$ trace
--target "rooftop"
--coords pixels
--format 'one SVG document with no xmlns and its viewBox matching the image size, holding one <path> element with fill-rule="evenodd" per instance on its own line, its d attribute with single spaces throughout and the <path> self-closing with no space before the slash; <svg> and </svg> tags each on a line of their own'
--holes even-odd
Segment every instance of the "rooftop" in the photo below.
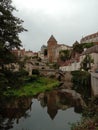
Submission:
<svg viewBox="0 0 98 130">
<path fill-rule="evenodd" d="M 52 34 L 48 41 L 49 42 L 53 41 L 57 42 L 53 35 Z"/>
</svg>

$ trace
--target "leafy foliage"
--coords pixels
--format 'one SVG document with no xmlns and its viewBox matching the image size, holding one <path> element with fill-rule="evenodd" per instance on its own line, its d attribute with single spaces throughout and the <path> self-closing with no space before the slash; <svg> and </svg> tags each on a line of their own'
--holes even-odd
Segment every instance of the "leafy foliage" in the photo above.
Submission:
<svg viewBox="0 0 98 130">
<path fill-rule="evenodd" d="M 5 69 L 6 70 L 0 71 L 0 90 L 4 91 L 8 89 L 6 88 L 13 88 L 17 89 L 18 88 L 25 83 L 25 77 L 28 76 L 28 72 L 27 72 L 24 70 L 22 70 L 18 72 L 13 72 L 9 70 Z"/>
<path fill-rule="evenodd" d="M 19 18 L 18 18 L 13 15 L 13 11 L 17 11 L 16 10 L 12 5 L 12 0 L 0 0 L 0 93 L 2 90 L 6 90 L 9 87 L 17 88 L 18 87 L 23 83 L 23 78 L 22 80 L 24 73 L 22 72 L 11 72 L 10 70 L 6 69 L 5 65 L 7 64 L 14 63 L 17 61 L 17 58 L 11 53 L 12 49 L 17 48 L 19 49 L 22 45 L 21 46 L 21 42 L 19 38 L 19 33 L 20 33 L 27 30 L 22 27 L 22 25 L 23 21 Z"/>
<path fill-rule="evenodd" d="M 58 87 L 59 86 L 59 82 L 56 80 L 43 77 L 39 77 L 34 76 L 30 77 L 32 78 L 31 82 L 30 82 L 26 84 L 22 87 L 19 89 L 10 89 L 6 91 L 5 91 L 4 95 L 7 97 L 13 96 L 12 97 L 14 96 L 17 97 L 28 96 L 32 96 L 37 94 L 41 92 L 43 92 L 47 90 L 47 91 L 51 90 L 55 87 Z"/>
<path fill-rule="evenodd" d="M 60 54 L 60 58 L 62 61 L 66 61 L 66 60 L 70 59 L 70 50 L 62 50 L 58 53 Z"/>
<path fill-rule="evenodd" d="M 94 61 L 91 56 L 87 54 L 81 63 L 81 69 L 83 69 L 87 71 L 90 69 L 91 69 L 91 63 L 94 63 Z"/>
<path fill-rule="evenodd" d="M 38 69 L 33 69 L 32 72 L 33 75 L 39 75 L 40 74 Z"/>
<path fill-rule="evenodd" d="M 91 81 L 91 76 L 89 72 L 85 71 L 73 71 L 71 72 L 73 76 L 72 80 L 74 84 L 73 89 L 75 89 L 77 92 L 81 93 L 82 96 L 85 101 L 88 101 L 88 97 L 89 99 L 91 95 L 91 84 L 90 79 Z"/>
<path fill-rule="evenodd" d="M 73 44 L 73 53 L 77 53 L 75 52 L 79 53 L 82 53 L 83 51 L 83 44 L 80 44 L 76 42 L 77 43 Z"/>
<path fill-rule="evenodd" d="M 11 49 L 16 47 L 17 48 L 21 46 L 21 43 L 20 45 L 21 41 L 19 39 L 19 38 L 18 34 L 25 30 L 22 26 L 23 21 L 20 19 L 12 15 L 14 14 L 12 12 L 15 10 L 17 10 L 11 5 L 12 1 L 10 0 L 1 0 L 0 3 L 0 15 L 1 13 L 0 18 L 0 42 L 3 46 L 4 47 L 7 49 Z"/>
<path fill-rule="evenodd" d="M 95 45 L 94 43 L 83 43 L 83 48 L 89 48 Z"/>
<path fill-rule="evenodd" d="M 82 122 L 79 122 L 75 124 L 72 125 L 72 129 L 70 130 L 98 130 L 98 98 L 96 97 L 94 98 L 93 98 L 89 101 L 88 106 L 83 109 L 83 115 L 82 113 L 83 117 L 81 121 Z"/>
<path fill-rule="evenodd" d="M 0 0 L 0 64 L 1 66 L 7 63 L 9 63 L 13 61 L 14 60 L 12 54 L 9 52 L 14 48 L 19 48 L 21 46 L 21 42 L 19 38 L 19 33 L 24 32 L 22 31 L 26 31 L 22 26 L 23 21 L 22 20 L 18 18 L 13 15 L 13 11 L 17 10 L 11 5 L 12 1 L 10 0 Z"/>
<path fill-rule="evenodd" d="M 55 69 L 59 69 L 59 67 L 58 63 L 53 63 L 53 68 Z"/>
<path fill-rule="evenodd" d="M 73 45 L 73 49 L 71 50 L 61 50 L 59 53 L 61 61 L 65 61 L 70 59 L 70 58 L 75 56 L 76 52 L 77 53 L 81 54 L 84 50 L 84 48 L 89 48 L 95 45 L 94 43 L 84 43 L 80 44 L 76 41 Z"/>
<path fill-rule="evenodd" d="M 0 66 L 4 67 L 5 64 L 8 64 L 14 61 L 15 63 L 17 60 L 18 59 L 14 56 L 16 55 L 14 55 L 7 49 L 0 44 Z"/>
<path fill-rule="evenodd" d="M 84 50 L 84 48 L 89 48 L 95 45 L 94 43 L 84 43 L 80 44 L 76 42 L 77 43 L 73 44 L 73 47 L 72 54 L 74 57 L 75 53 L 80 53 L 81 54 Z"/>
</svg>

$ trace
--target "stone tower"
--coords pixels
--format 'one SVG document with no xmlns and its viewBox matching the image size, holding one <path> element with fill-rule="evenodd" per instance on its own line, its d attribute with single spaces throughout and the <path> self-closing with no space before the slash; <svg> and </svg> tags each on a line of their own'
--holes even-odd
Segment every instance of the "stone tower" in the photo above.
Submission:
<svg viewBox="0 0 98 130">
<path fill-rule="evenodd" d="M 50 63 L 54 62 L 55 54 L 55 49 L 57 45 L 57 42 L 53 35 L 51 35 L 51 36 L 47 42 L 48 46 L 47 45 L 48 57 L 49 62 L 52 62 Z"/>
</svg>

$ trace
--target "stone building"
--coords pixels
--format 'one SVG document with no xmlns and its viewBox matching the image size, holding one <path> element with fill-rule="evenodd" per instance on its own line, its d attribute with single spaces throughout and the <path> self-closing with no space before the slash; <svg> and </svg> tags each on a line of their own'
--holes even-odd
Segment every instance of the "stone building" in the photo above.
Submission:
<svg viewBox="0 0 98 130">
<path fill-rule="evenodd" d="M 66 50 L 73 49 L 69 46 L 64 44 L 58 44 L 56 40 L 52 34 L 47 43 L 48 44 L 47 48 L 48 54 L 48 61 L 52 63 L 53 62 L 57 62 L 59 58 L 59 52 L 62 50 Z"/>
<path fill-rule="evenodd" d="M 29 50 L 30 51 L 25 51 L 25 56 L 28 57 L 33 57 L 33 52 Z"/>
<path fill-rule="evenodd" d="M 47 48 L 47 46 L 46 45 L 42 45 L 41 48 L 41 53 L 45 54 L 44 53 L 44 52 Z"/>
<path fill-rule="evenodd" d="M 96 33 L 88 35 L 84 37 L 80 40 L 80 43 L 98 43 L 98 32 L 96 32 Z"/>
<path fill-rule="evenodd" d="M 95 63 L 91 63 L 91 70 L 89 71 L 96 72 L 94 71 L 98 70 L 98 45 L 94 45 L 96 46 L 91 47 L 86 50 L 79 56 L 78 55 L 78 59 L 74 59 L 74 61 L 72 61 L 72 59 L 69 61 L 67 61 L 68 63 L 69 64 L 65 63 L 64 65 L 60 66 L 60 70 L 65 71 L 70 71 L 79 70 L 81 66 L 81 63 L 84 59 L 86 55 L 90 55 L 94 62 Z"/>
<path fill-rule="evenodd" d="M 85 56 L 85 55 L 89 54 L 94 61 L 94 62 L 91 66 L 91 71 L 95 71 L 98 70 L 98 45 L 96 45 L 94 46 L 89 48 L 85 51 L 82 53 L 82 60 Z"/>
<path fill-rule="evenodd" d="M 49 63 L 50 62 L 54 62 L 55 60 L 55 49 L 57 46 L 57 42 L 53 35 L 51 35 L 51 36 L 47 42 L 48 46 L 47 45 L 48 58 Z"/>
<path fill-rule="evenodd" d="M 21 58 L 25 56 L 25 49 L 16 49 L 11 51 L 16 57 L 20 57 Z"/>
</svg>

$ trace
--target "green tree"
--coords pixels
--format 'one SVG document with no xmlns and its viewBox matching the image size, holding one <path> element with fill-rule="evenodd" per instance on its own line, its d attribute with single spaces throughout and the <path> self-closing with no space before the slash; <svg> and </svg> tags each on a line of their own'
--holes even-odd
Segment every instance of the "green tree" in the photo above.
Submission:
<svg viewBox="0 0 98 130">
<path fill-rule="evenodd" d="M 59 52 L 60 60 L 65 61 L 69 59 L 70 59 L 70 54 L 71 54 L 70 50 L 62 50 Z"/>
<path fill-rule="evenodd" d="M 20 39 L 19 38 L 19 33 L 24 32 L 22 31 L 26 31 L 27 30 L 23 28 L 22 25 L 23 21 L 22 20 L 18 18 L 13 15 L 13 11 L 17 11 L 16 10 L 12 5 L 12 1 L 10 0 L 0 0 L 0 66 L 3 66 L 4 64 L 12 62 L 14 60 L 11 51 L 14 48 L 20 48 L 22 46 L 21 43 Z"/>
<path fill-rule="evenodd" d="M 87 54 L 84 59 L 81 63 L 81 69 L 83 69 L 87 71 L 90 69 L 91 69 L 91 63 L 94 63 L 94 61 L 90 55 L 88 54 Z"/>
<path fill-rule="evenodd" d="M 4 90 L 8 87 L 6 86 L 11 86 L 11 84 L 14 88 L 15 84 L 17 87 L 18 82 L 21 83 L 18 81 L 22 81 L 21 77 L 15 73 L 10 71 L 7 69 L 5 67 L 6 64 L 15 63 L 17 59 L 16 58 L 12 53 L 11 51 L 15 48 L 19 49 L 22 45 L 21 44 L 21 40 L 19 38 L 19 33 L 20 33 L 27 30 L 22 27 L 22 25 L 23 21 L 19 18 L 18 18 L 13 15 L 13 11 L 17 11 L 16 10 L 12 5 L 12 0 L 0 0 L 0 90 L 2 94 L 2 90 Z"/>
<path fill-rule="evenodd" d="M 84 43 L 82 44 L 83 48 L 89 48 L 95 45 L 95 43 Z"/>
<path fill-rule="evenodd" d="M 73 53 L 82 53 L 83 51 L 83 45 L 78 43 L 77 40 L 73 45 Z"/>
</svg>

